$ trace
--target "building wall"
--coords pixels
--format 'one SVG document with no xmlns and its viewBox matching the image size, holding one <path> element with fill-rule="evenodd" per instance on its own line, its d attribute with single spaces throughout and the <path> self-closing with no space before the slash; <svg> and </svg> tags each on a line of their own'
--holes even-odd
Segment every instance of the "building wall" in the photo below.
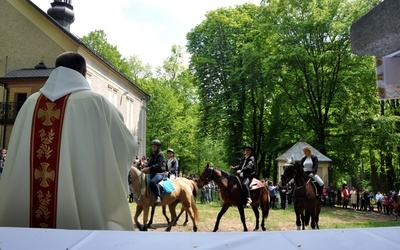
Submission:
<svg viewBox="0 0 400 250">
<path fill-rule="evenodd" d="M 56 43 L 19 11 L 7 1 L 2 0 L 0 3 L 0 30 L 2 35 L 0 37 L 0 76 L 3 76 L 11 71 L 24 68 L 32 68 L 43 60 L 43 61 L 47 67 L 54 67 L 54 63 L 56 56 L 64 51 L 62 47 Z M 46 19 L 37 14 L 36 20 L 44 22 Z M 25 1 L 18 1 L 26 5 Z"/>
<path fill-rule="evenodd" d="M 28 68 L 32 68 L 40 62 L 43 61 L 48 68 L 53 68 L 56 57 L 63 52 L 68 51 L 74 51 L 79 53 L 86 58 L 88 68 L 87 79 L 91 86 L 93 91 L 98 93 L 104 96 L 115 105 L 124 117 L 125 123 L 135 137 L 140 142 L 138 152 L 132 152 L 136 155 L 143 155 L 146 147 L 145 142 L 146 129 L 145 127 L 147 95 L 131 82 L 127 79 L 118 73 L 88 49 L 65 33 L 61 28 L 50 21 L 39 11 L 25 1 L 17 0 L 1 0 L 0 3 L 0 45 L 0 77 L 14 70 Z M 42 86 L 35 86 L 28 83 L 10 86 L 10 102 L 14 101 L 15 93 L 23 91 L 29 95 L 37 91 Z M 8 142 L 10 129 L 7 125 L 6 134 L 8 138 L 4 141 Z"/>
</svg>

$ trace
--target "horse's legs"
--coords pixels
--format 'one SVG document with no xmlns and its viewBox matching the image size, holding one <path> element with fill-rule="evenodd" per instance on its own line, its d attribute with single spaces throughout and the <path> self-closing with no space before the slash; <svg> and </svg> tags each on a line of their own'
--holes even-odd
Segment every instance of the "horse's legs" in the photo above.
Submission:
<svg viewBox="0 0 400 250">
<path fill-rule="evenodd" d="M 175 211 L 177 204 L 177 202 L 174 202 L 168 205 L 169 207 L 170 212 L 171 216 L 171 221 L 168 225 L 168 226 L 165 231 L 171 231 L 172 226 L 176 223 L 176 218 L 177 220 L 176 213 L 176 209 Z"/>
<path fill-rule="evenodd" d="M 254 200 L 252 204 L 252 206 L 251 206 L 256 218 L 256 222 L 255 229 L 252 231 L 258 231 L 259 227 L 259 217 L 258 204 L 253 204 L 254 203 L 256 202 Z M 262 225 L 264 228 L 264 218 L 262 218 Z"/>
<path fill-rule="evenodd" d="M 146 223 L 148 220 L 148 218 L 150 207 L 148 206 L 144 207 L 143 208 L 143 222 L 144 228 L 143 226 L 143 231 L 147 231 L 147 227 Z"/>
<path fill-rule="evenodd" d="M 305 230 L 305 218 L 304 211 L 302 211 L 300 215 L 301 218 L 301 222 L 302 230 Z"/>
<path fill-rule="evenodd" d="M 162 206 L 162 212 L 168 224 L 171 222 L 166 213 L 166 206 Z"/>
<path fill-rule="evenodd" d="M 181 212 L 184 210 L 186 213 L 186 224 L 188 219 L 187 220 L 188 215 L 191 219 L 193 224 L 193 231 L 196 232 L 197 232 L 198 229 L 197 228 L 196 219 L 198 212 L 196 205 L 196 200 L 192 196 L 191 194 L 186 197 L 188 199 L 181 202 L 182 204 L 182 208 Z"/>
<path fill-rule="evenodd" d="M 173 226 L 176 226 L 177 222 L 184 211 L 184 210 L 182 207 L 181 210 L 177 217 L 175 222 Z M 188 221 L 188 216 L 186 212 L 186 217 L 184 222 L 183 225 L 184 226 L 186 226 Z"/>
<path fill-rule="evenodd" d="M 223 204 L 223 205 L 219 213 L 218 212 L 216 223 L 214 227 L 213 232 L 217 232 L 217 231 L 219 227 L 220 220 L 221 218 L 227 210 L 228 210 L 229 206 L 225 204 Z M 243 208 L 242 209 L 243 211 Z"/>
<path fill-rule="evenodd" d="M 296 211 L 296 222 L 297 230 L 301 230 L 301 226 L 300 213 Z"/>
<path fill-rule="evenodd" d="M 148 223 L 147 222 L 147 227 L 150 228 L 153 223 L 153 219 L 155 210 L 155 206 L 154 204 L 151 208 L 150 217 L 150 219 Z"/>
<path fill-rule="evenodd" d="M 134 222 L 136 226 L 137 226 L 140 231 L 145 231 L 145 226 L 143 226 L 139 223 L 138 218 L 139 216 L 142 212 L 143 211 L 143 207 L 141 205 L 137 204 L 136 209 L 136 211 L 134 217 Z"/>
<path fill-rule="evenodd" d="M 237 206 L 240 216 L 240 218 L 244 228 L 244 231 L 247 232 L 248 230 L 246 225 L 245 216 L 244 210 L 243 206 L 239 206 L 241 205 Z M 258 227 L 258 223 L 257 221 L 257 225 Z M 258 214 L 258 211 L 257 212 Z"/>
</svg>

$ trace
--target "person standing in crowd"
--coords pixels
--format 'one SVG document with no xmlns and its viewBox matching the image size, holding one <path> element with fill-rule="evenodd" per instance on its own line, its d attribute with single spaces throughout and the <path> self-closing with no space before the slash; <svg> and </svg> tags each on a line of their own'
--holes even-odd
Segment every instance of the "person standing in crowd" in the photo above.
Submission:
<svg viewBox="0 0 400 250">
<path fill-rule="evenodd" d="M 328 203 L 329 207 L 333 208 L 335 204 L 335 195 L 336 197 L 335 193 L 336 191 L 334 187 L 333 188 L 333 183 L 330 183 L 327 189 L 327 195 Z"/>
<path fill-rule="evenodd" d="M 169 158 L 167 162 L 167 166 L 168 176 L 169 178 L 174 179 L 178 177 L 178 173 L 179 165 L 177 158 L 175 157 L 175 153 L 173 149 L 168 149 L 167 152 Z"/>
<path fill-rule="evenodd" d="M 391 194 L 391 192 L 390 192 L 384 196 L 383 207 L 384 205 L 384 210 L 385 210 L 387 215 L 392 215 L 393 213 L 393 200 Z"/>
<path fill-rule="evenodd" d="M 287 195 L 286 196 L 287 192 L 287 186 L 282 186 L 282 184 L 280 181 L 278 184 L 278 188 L 280 195 L 281 210 L 282 209 L 286 209 Z"/>
<path fill-rule="evenodd" d="M 322 203 L 323 201 L 322 192 L 324 185 L 324 183 L 322 179 L 317 175 L 318 165 L 318 157 L 314 155 L 313 154 L 311 148 L 307 146 L 306 146 L 302 149 L 304 156 L 301 160 L 301 165 L 303 168 L 305 173 L 311 178 L 315 181 L 316 181 L 318 185 L 317 188 L 317 194 L 318 198 Z"/>
<path fill-rule="evenodd" d="M 364 189 L 363 193 L 364 203 L 364 210 L 362 211 L 370 212 L 370 194 L 368 189 Z"/>
<path fill-rule="evenodd" d="M 356 212 L 357 208 L 357 202 L 358 194 L 357 189 L 353 186 L 351 191 L 350 192 L 350 202 L 352 207 Z"/>
<path fill-rule="evenodd" d="M 375 196 L 376 204 L 377 204 L 377 208 L 378 212 L 382 212 L 382 208 L 383 198 L 384 198 L 380 191 L 379 190 Z"/>
<path fill-rule="evenodd" d="M 350 192 L 346 184 L 345 184 L 342 191 L 342 194 L 343 198 L 342 196 L 343 203 L 342 208 L 347 208 L 349 202 Z"/>
<path fill-rule="evenodd" d="M 133 230 L 132 215 L 126 198 L 128 194 L 127 176 L 138 144 L 124 123 L 122 114 L 103 96 L 92 91 L 89 84 L 85 78 L 87 69 L 84 57 L 74 52 L 65 52 L 57 57 L 54 69 L 42 88 L 28 98 L 20 109 L 12 130 L 3 177 L 0 183 L 0 190 L 7 190 L 0 193 L 0 227 L 19 227 L 100 230 Z"/>
<path fill-rule="evenodd" d="M 244 191 L 244 192 L 247 197 L 247 206 L 251 204 L 253 202 L 252 201 L 250 197 L 250 186 L 249 188 L 250 183 L 256 172 L 256 161 L 254 155 L 255 150 L 252 146 L 248 145 L 243 148 L 245 152 L 245 156 L 242 159 L 239 165 L 235 166 L 230 166 L 230 170 L 236 171 L 236 173 L 241 179 L 244 185 L 243 186 L 245 190 Z"/>
<path fill-rule="evenodd" d="M 275 209 L 277 208 L 276 205 L 276 198 L 277 186 L 273 185 L 273 182 L 272 181 L 268 181 L 268 188 L 270 200 L 270 207 L 271 209 Z"/>
<path fill-rule="evenodd" d="M 152 152 L 149 160 L 147 164 L 141 171 L 146 174 L 150 174 L 151 178 L 150 184 L 150 188 L 153 193 L 156 197 L 156 201 L 155 202 L 156 204 L 161 202 L 161 194 L 160 189 L 158 185 L 158 183 L 166 177 L 166 168 L 165 159 L 164 155 L 161 150 L 161 141 L 157 139 L 151 142 Z"/>
</svg>

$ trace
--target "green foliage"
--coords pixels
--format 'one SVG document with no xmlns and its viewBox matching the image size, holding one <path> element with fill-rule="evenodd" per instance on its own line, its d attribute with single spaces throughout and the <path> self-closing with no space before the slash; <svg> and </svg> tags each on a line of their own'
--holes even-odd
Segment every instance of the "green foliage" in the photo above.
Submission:
<svg viewBox="0 0 400 250">
<path fill-rule="evenodd" d="M 107 40 L 107 36 L 103 30 L 95 30 L 86 35 L 82 37 L 82 41 L 89 47 L 94 50 L 97 54 L 101 56 L 107 61 L 114 67 L 122 73 L 129 77 L 133 77 L 132 76 L 129 65 L 125 58 L 124 59 L 118 50 L 117 46 L 111 45 Z"/>
<path fill-rule="evenodd" d="M 204 21 L 193 28 L 187 35 L 187 48 L 191 56 L 189 70 L 183 65 L 183 48 L 173 45 L 171 55 L 164 60 L 164 65 L 152 74 L 150 65 L 145 65 L 135 56 L 123 59 L 116 47 L 109 44 L 103 31 L 91 32 L 84 40 L 92 48 L 152 96 L 147 113 L 147 144 L 156 137 L 163 142 L 163 149 L 172 148 L 176 151 L 185 174 L 194 173 L 199 174 L 208 162 L 227 170 L 229 165 L 237 164 L 243 154 L 242 145 L 251 144 L 255 147 L 258 164 L 257 175 L 276 179 L 277 168 L 275 159 L 300 139 L 305 140 L 333 160 L 329 175 L 335 184 L 349 183 L 385 190 L 395 185 L 400 161 L 400 119 L 400 103 L 396 101 L 377 102 L 374 62 L 373 58 L 353 55 L 350 46 L 349 26 L 377 4 L 380 0 L 301 0 L 264 0 L 261 6 L 246 4 L 230 8 L 222 8 L 208 12 Z"/>
</svg>

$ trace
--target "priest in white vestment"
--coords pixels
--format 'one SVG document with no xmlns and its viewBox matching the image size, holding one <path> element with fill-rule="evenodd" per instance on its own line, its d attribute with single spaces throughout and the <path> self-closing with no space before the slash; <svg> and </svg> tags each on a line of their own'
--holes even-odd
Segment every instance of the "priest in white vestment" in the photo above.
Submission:
<svg viewBox="0 0 400 250">
<path fill-rule="evenodd" d="M 106 230 L 133 230 L 132 215 L 127 201 L 128 191 L 128 172 L 138 145 L 124 123 L 122 115 L 106 98 L 92 91 L 85 77 L 86 71 L 86 63 L 83 57 L 73 52 L 65 52 L 56 59 L 56 66 L 40 92 L 32 94 L 26 101 L 19 112 L 13 128 L 8 148 L 7 160 L 0 183 L 0 227 L 37 227 L 31 222 L 40 218 L 39 227 L 51 227 L 63 229 Z M 46 129 L 47 137 L 43 136 L 45 129 L 34 132 L 36 128 L 34 113 L 48 126 L 60 116 L 59 111 L 53 113 L 43 109 L 35 111 L 39 99 L 43 97 L 49 110 L 59 99 L 67 97 L 63 107 L 60 134 L 53 133 L 57 128 Z M 82 71 L 69 66 L 71 59 L 84 64 Z M 38 134 L 42 142 L 36 149 L 32 142 L 34 134 Z M 49 139 L 59 140 L 54 148 L 46 148 Z M 38 191 L 32 192 L 35 182 L 39 180 Z M 53 225 L 46 221 L 54 213 Z M 44 189 L 55 184 L 52 193 Z M 47 163 L 47 157 L 54 159 L 56 163 Z M 38 198 L 38 206 L 34 208 L 34 198 Z M 39 158 L 40 164 L 35 163 L 35 157 Z M 54 202 L 52 208 L 45 207 Z"/>
</svg>

